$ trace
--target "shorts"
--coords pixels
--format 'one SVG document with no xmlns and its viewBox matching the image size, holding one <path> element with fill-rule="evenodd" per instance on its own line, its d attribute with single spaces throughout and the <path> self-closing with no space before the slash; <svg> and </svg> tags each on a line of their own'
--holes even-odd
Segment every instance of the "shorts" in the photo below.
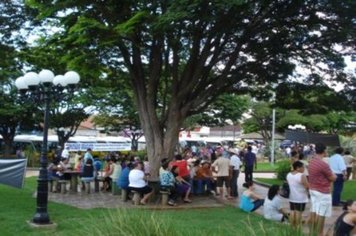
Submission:
<svg viewBox="0 0 356 236">
<path fill-rule="evenodd" d="M 228 188 L 229 186 L 229 177 L 227 176 L 218 176 L 217 179 L 217 187 L 222 187 L 224 182 L 225 182 L 225 187 Z"/>
<path fill-rule="evenodd" d="M 143 194 L 147 194 L 151 192 L 152 192 L 152 188 L 147 185 L 141 188 L 131 187 L 128 188 L 132 191 L 135 191 L 140 193 Z"/>
<path fill-rule="evenodd" d="M 305 209 L 306 203 L 298 203 L 290 202 L 290 210 L 293 211 L 298 211 L 303 212 Z"/>
<path fill-rule="evenodd" d="M 332 215 L 332 197 L 330 193 L 326 194 L 327 193 L 322 193 L 318 191 L 314 190 L 310 190 L 311 207 L 310 212 L 311 212 L 315 213 L 320 216 L 329 217 Z"/>
</svg>

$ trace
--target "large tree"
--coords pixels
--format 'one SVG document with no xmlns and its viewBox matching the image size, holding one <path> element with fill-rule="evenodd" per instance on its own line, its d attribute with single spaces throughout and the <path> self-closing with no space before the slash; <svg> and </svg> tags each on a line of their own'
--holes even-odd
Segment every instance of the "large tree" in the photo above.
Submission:
<svg viewBox="0 0 356 236">
<path fill-rule="evenodd" d="M 58 24 L 61 29 L 55 36 L 55 40 L 67 54 L 64 59 L 82 70 L 81 74 L 93 75 L 93 67 L 98 68 L 99 64 L 107 66 L 105 70 L 95 72 L 98 77 L 114 80 L 119 71 L 127 72 L 134 96 L 139 116 L 145 135 L 152 176 L 157 176 L 160 160 L 164 157 L 171 157 L 178 139 L 178 133 L 186 118 L 200 113 L 223 92 L 244 92 L 248 90 L 253 96 L 266 97 L 265 91 L 271 88 L 272 84 L 289 82 L 288 77 L 294 70 L 296 66 L 310 66 L 323 62 L 328 70 L 320 71 L 328 74 L 330 80 L 339 79 L 348 82 L 342 71 L 342 56 L 351 52 L 354 45 L 354 1 L 293 1 L 289 0 L 273 1 L 256 1 L 228 0 L 205 1 L 169 0 L 159 1 L 131 0 L 115 1 L 110 0 L 96 1 L 87 0 L 79 1 L 59 1 L 27 0 L 31 5 L 39 11 L 39 16 Z M 335 49 L 337 43 L 343 50 Z"/>
<path fill-rule="evenodd" d="M 21 104 L 17 98 L 17 94 L 12 81 L 21 74 L 22 63 L 19 59 L 19 50 L 23 49 L 26 45 L 25 40 L 26 35 L 24 32 L 20 33 L 21 29 L 25 31 L 26 27 L 25 23 L 27 20 L 25 7 L 23 1 L 11 0 L 5 0 L 0 2 L 0 83 L 0 134 L 2 137 L 5 145 L 4 156 L 9 157 L 10 156 L 14 137 L 19 126 L 26 126 L 32 121 L 32 112 L 36 111 L 31 104 Z"/>
</svg>

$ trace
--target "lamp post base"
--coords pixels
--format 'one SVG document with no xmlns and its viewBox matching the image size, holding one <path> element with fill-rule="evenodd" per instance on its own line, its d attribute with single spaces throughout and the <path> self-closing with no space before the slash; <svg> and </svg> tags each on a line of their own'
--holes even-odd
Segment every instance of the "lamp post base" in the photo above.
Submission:
<svg viewBox="0 0 356 236">
<path fill-rule="evenodd" d="M 53 229 L 57 228 L 57 224 L 52 222 L 46 223 L 36 223 L 32 220 L 28 220 L 27 222 L 28 224 L 31 228 L 46 229 Z"/>
</svg>

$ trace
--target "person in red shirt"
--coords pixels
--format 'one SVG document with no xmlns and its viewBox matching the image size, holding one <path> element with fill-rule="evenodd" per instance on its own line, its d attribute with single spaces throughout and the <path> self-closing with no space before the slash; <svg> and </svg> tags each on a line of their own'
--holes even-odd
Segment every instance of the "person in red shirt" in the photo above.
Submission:
<svg viewBox="0 0 356 236">
<path fill-rule="evenodd" d="M 332 212 L 331 183 L 336 180 L 336 175 L 332 173 L 332 172 L 328 164 L 321 159 L 327 155 L 326 150 L 326 145 L 319 143 L 315 145 L 315 151 L 316 153 L 312 159 L 309 164 L 309 183 L 311 203 L 311 208 L 310 210 L 311 214 L 310 218 L 311 228 L 311 232 L 317 232 L 319 236 L 323 235 L 323 231 L 325 219 L 325 217 L 330 217 Z"/>
<path fill-rule="evenodd" d="M 190 173 L 188 168 L 188 164 L 186 160 L 182 158 L 183 157 L 179 154 L 178 153 L 175 157 L 175 161 L 173 162 L 172 162 L 171 166 L 177 166 L 179 168 L 179 172 L 178 175 L 183 178 L 183 179 L 189 183 L 190 183 Z"/>
</svg>

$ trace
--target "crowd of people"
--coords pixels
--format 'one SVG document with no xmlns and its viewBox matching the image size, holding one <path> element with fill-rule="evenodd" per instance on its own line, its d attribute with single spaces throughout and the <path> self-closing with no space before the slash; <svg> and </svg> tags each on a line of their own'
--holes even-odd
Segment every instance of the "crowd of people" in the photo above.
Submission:
<svg viewBox="0 0 356 236">
<path fill-rule="evenodd" d="M 263 214 L 266 219 L 282 222 L 288 221 L 292 227 L 297 228 L 304 224 L 302 215 L 306 208 L 307 203 L 310 202 L 310 213 L 309 222 L 312 230 L 323 236 L 325 218 L 331 216 L 333 206 L 338 208 L 341 204 L 340 198 L 344 181 L 351 177 L 351 167 L 356 160 L 341 148 L 337 148 L 334 155 L 328 157 L 325 145 L 321 144 L 312 145 L 313 154 L 309 161 L 304 159 L 305 152 L 297 149 L 290 151 L 291 169 L 286 178 L 289 188 L 289 210 L 283 208 L 280 194 L 281 188 L 277 185 L 273 185 L 269 188 L 267 196 L 261 196 L 255 192 L 255 187 L 253 181 L 253 171 L 257 164 L 257 158 L 251 146 L 247 146 L 246 149 L 240 150 L 229 148 L 218 147 L 208 155 L 195 153 L 189 147 L 180 154 L 176 154 L 173 160 L 162 159 L 159 172 L 160 190 L 169 192 L 168 205 L 173 206 L 183 203 L 191 203 L 194 199 L 193 195 L 213 195 L 226 200 L 238 200 L 239 194 L 237 181 L 242 166 L 244 166 L 245 176 L 244 190 L 239 199 L 239 207 L 246 212 L 253 212 L 263 206 Z M 150 176 L 150 165 L 146 158 L 143 162 L 139 157 L 123 157 L 113 152 L 107 157 L 105 165 L 91 154 L 91 150 L 87 150 L 86 154 L 76 153 L 74 168 L 82 172 L 81 180 L 94 179 L 98 174 L 99 170 L 103 169 L 103 184 L 102 191 L 111 191 L 112 185 L 116 184 L 120 189 L 125 189 L 129 192 L 134 191 L 143 195 L 139 204 L 146 205 L 154 191 L 147 181 Z M 356 204 L 352 201 L 348 201 L 345 206 L 345 212 L 338 219 L 335 225 L 335 232 L 343 232 L 335 235 L 349 235 L 344 232 L 351 232 L 356 222 Z M 60 160 L 56 159 L 49 167 L 51 178 L 68 178 L 60 172 L 69 167 L 68 156 L 65 151 Z M 310 157 L 310 148 L 307 153 Z"/>
<path fill-rule="evenodd" d="M 310 216 L 308 222 L 310 226 L 311 232 L 316 232 L 317 235 L 324 235 L 324 228 L 325 218 L 331 216 L 333 207 L 343 206 L 340 202 L 340 196 L 343 188 L 343 184 L 349 177 L 345 161 L 343 149 L 339 147 L 335 150 L 335 154 L 328 158 L 326 146 L 322 144 L 316 144 L 313 156 L 309 162 L 303 160 L 304 154 L 295 150 L 291 152 L 291 172 L 287 174 L 286 181 L 288 183 L 289 191 L 288 197 L 289 203 L 289 210 L 282 208 L 281 197 L 279 193 L 282 193 L 279 185 L 273 185 L 269 188 L 267 196 L 265 198 L 257 194 L 254 190 L 254 185 L 252 181 L 248 181 L 244 185 L 246 188 L 241 197 L 239 207 L 246 212 L 252 212 L 263 206 L 263 214 L 266 219 L 282 222 L 287 220 L 293 228 L 298 228 L 303 224 L 302 215 L 306 208 L 306 204 L 310 201 Z M 344 205 L 345 212 L 336 220 L 334 230 L 334 235 L 350 235 L 356 223 L 356 204 L 354 200 L 349 200 Z M 354 158 L 347 157 L 347 160 L 356 161 Z M 351 155 L 347 151 L 345 155 Z"/>
</svg>

